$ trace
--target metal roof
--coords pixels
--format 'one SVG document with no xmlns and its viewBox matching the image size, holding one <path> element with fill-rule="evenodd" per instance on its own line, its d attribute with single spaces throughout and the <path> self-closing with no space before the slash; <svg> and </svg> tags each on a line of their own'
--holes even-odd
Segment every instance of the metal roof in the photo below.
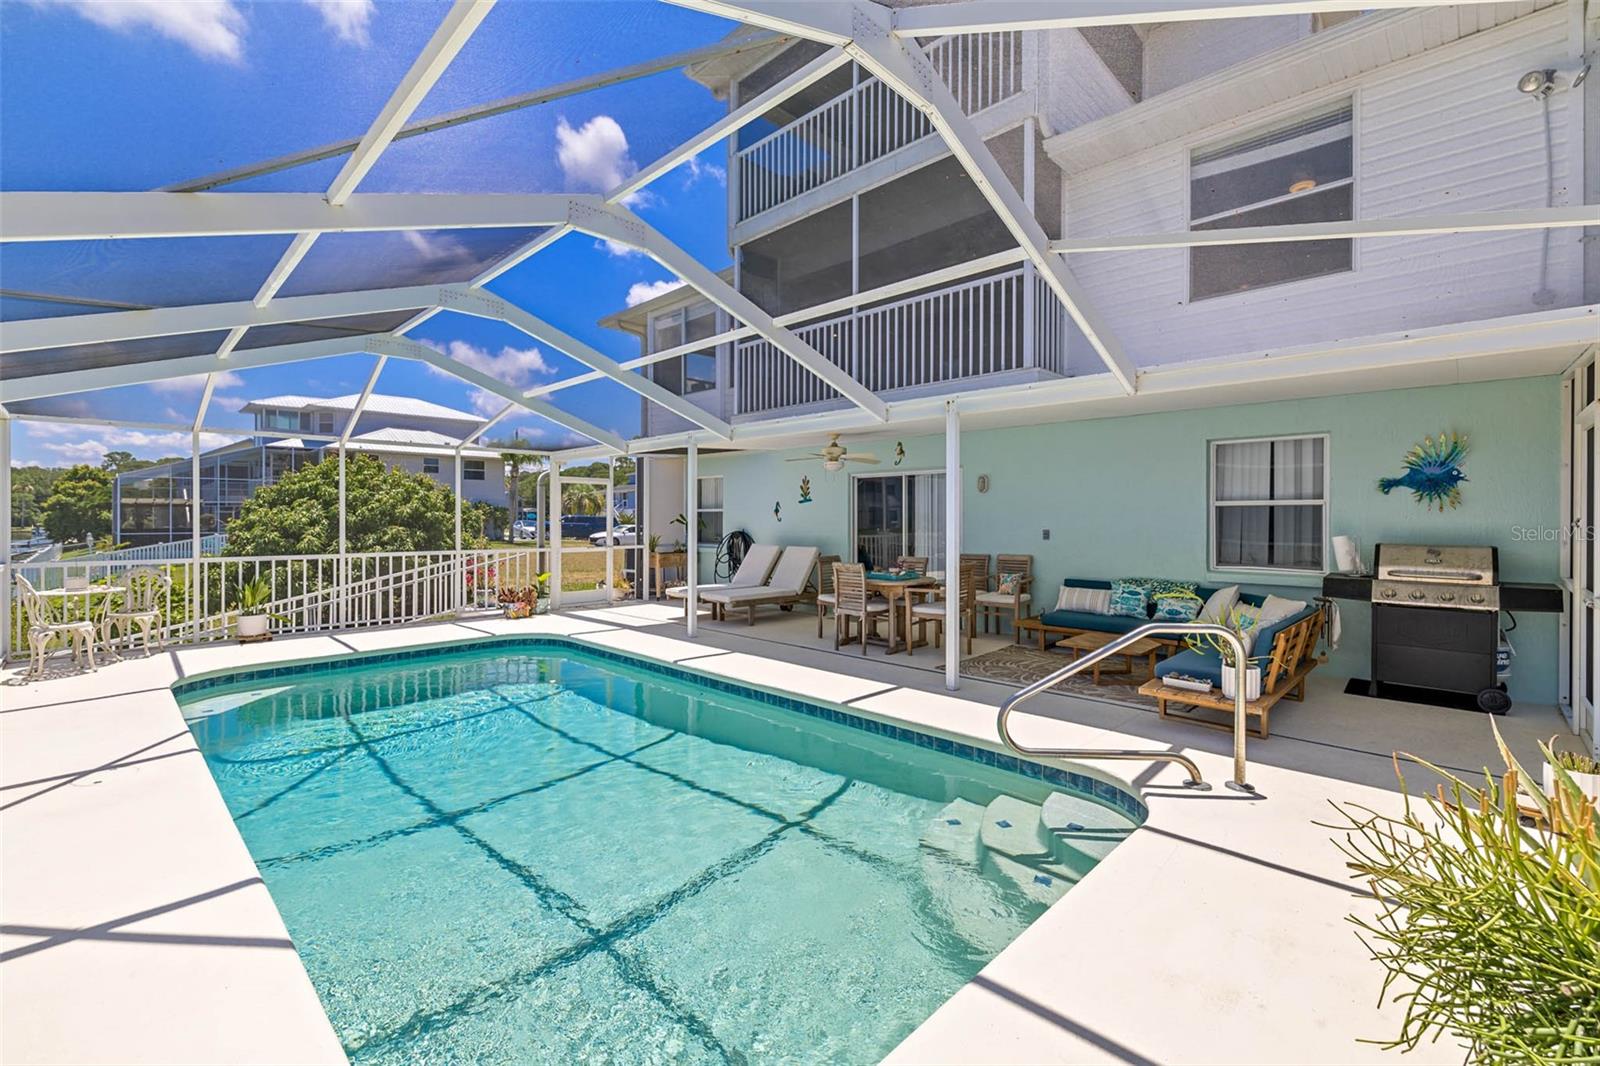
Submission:
<svg viewBox="0 0 1600 1066">
<path fill-rule="evenodd" d="M 372 393 L 363 407 L 365 413 L 427 418 L 475 423 L 482 421 L 482 416 L 411 397 Z M 345 412 L 353 410 L 361 399 L 358 393 L 325 398 L 290 395 L 275 396 L 251 401 L 243 405 L 239 410 L 247 412 L 269 409 L 286 409 Z"/>
</svg>

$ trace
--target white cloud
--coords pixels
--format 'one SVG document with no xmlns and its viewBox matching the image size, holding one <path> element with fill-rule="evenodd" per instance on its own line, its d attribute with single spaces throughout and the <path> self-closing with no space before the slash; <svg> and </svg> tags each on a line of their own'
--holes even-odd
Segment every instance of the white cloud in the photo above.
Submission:
<svg viewBox="0 0 1600 1066">
<path fill-rule="evenodd" d="M 304 0 L 307 4 L 317 10 L 327 27 L 333 31 L 340 40 L 362 47 L 370 44 L 369 25 L 376 10 L 373 0 Z"/>
<path fill-rule="evenodd" d="M 245 16 L 230 0 L 33 0 L 38 4 L 52 3 L 69 9 L 96 24 L 122 32 L 149 30 L 182 43 L 204 58 L 237 62 L 242 58 Z"/>
<path fill-rule="evenodd" d="M 708 179 L 718 184 L 726 184 L 727 176 L 726 169 L 720 165 L 702 160 L 697 156 L 692 156 L 685 165 L 685 174 L 684 187 L 688 188 L 703 179 Z"/>
<path fill-rule="evenodd" d="M 206 375 L 201 374 L 184 377 L 167 379 L 149 383 L 149 387 L 152 391 L 162 394 L 179 394 L 198 393 L 205 387 Z M 216 385 L 218 389 L 241 386 L 245 380 L 234 372 L 218 372 L 216 376 Z"/>
<path fill-rule="evenodd" d="M 637 172 L 639 166 L 630 156 L 627 138 L 621 126 L 610 115 L 594 116 L 575 130 L 564 117 L 559 118 L 556 131 L 557 145 L 557 161 L 561 166 L 568 190 L 579 191 L 609 192 Z M 624 203 L 636 209 L 653 201 L 643 189 L 625 198 Z"/>
<path fill-rule="evenodd" d="M 553 374 L 555 369 L 547 362 L 538 348 L 519 349 L 506 346 L 496 353 L 462 340 L 447 342 L 423 341 L 428 345 L 458 362 L 507 384 L 518 386 L 530 386 L 535 379 Z M 474 411 L 486 417 L 497 413 L 508 402 L 504 397 L 480 388 L 473 388 L 468 396 Z M 448 371 L 430 364 L 427 368 L 429 372 L 442 377 L 454 377 Z"/>
<path fill-rule="evenodd" d="M 595 241 L 595 247 L 611 255 L 619 258 L 644 255 L 641 251 L 633 247 L 608 239 L 601 239 Z"/>
<path fill-rule="evenodd" d="M 660 280 L 649 282 L 638 282 L 631 285 L 626 295 L 625 301 L 627 307 L 633 307 L 653 299 L 682 286 L 683 282 L 676 280 Z"/>
<path fill-rule="evenodd" d="M 154 432 L 116 427 L 95 427 L 58 423 L 33 423 L 28 426 L 30 435 L 41 439 L 39 447 L 61 462 L 98 464 L 109 450 L 130 450 L 141 459 L 190 454 L 192 443 L 190 434 L 181 432 Z M 221 446 L 236 439 L 220 435 L 201 434 L 202 450 Z"/>
</svg>

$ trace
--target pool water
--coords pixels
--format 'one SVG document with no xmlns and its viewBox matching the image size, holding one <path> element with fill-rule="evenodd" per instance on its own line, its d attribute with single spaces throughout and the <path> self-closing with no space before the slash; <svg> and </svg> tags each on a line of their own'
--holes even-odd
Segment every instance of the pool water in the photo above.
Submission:
<svg viewBox="0 0 1600 1066">
<path fill-rule="evenodd" d="M 631 664 L 563 648 L 490 648 L 197 687 L 178 696 L 222 794 L 280 910 L 339 1037 L 354 1062 L 863 1062 L 887 1053 L 1135 827 L 1125 810 L 1052 784 Z"/>
</svg>

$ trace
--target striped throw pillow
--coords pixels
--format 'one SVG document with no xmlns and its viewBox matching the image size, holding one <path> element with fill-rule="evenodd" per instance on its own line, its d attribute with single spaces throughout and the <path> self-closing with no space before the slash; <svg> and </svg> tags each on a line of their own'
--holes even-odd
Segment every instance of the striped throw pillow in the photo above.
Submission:
<svg viewBox="0 0 1600 1066">
<path fill-rule="evenodd" d="M 1071 611 L 1103 615 L 1109 614 L 1111 593 L 1109 589 L 1090 588 L 1064 585 L 1059 591 L 1056 610 Z"/>
</svg>

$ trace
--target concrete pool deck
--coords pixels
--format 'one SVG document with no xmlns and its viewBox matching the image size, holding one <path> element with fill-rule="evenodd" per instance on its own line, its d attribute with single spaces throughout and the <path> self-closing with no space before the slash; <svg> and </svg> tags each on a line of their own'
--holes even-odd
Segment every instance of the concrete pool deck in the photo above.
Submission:
<svg viewBox="0 0 1600 1066">
<path fill-rule="evenodd" d="M 800 637 L 815 619 L 764 619 L 754 627 L 706 625 L 697 640 L 684 640 L 678 607 L 638 604 L 515 621 L 487 619 L 181 649 L 36 683 L 0 686 L 0 1062 L 343 1062 L 344 1056 L 270 898 L 175 705 L 169 686 L 186 677 L 276 663 L 523 634 L 558 634 L 616 651 L 848 707 L 853 711 L 995 748 L 994 708 L 1009 689 L 973 680 L 946 694 L 936 657 L 844 654 Z M 1496 762 L 1489 717 L 1345 696 L 1339 679 L 1316 675 L 1306 704 L 1279 704 L 1270 741 L 1249 741 L 1251 797 L 1227 790 L 1229 736 L 1161 720 L 1137 707 L 1077 697 L 1041 696 L 1015 721 L 1020 742 L 1066 746 L 1181 748 L 1198 762 L 1213 791 L 1185 792 L 1173 764 L 1101 763 L 1094 770 L 1125 778 L 1150 806 L 1150 819 L 890 1055 L 897 1062 L 1460 1062 L 1462 1053 L 1447 1039 L 1402 1057 L 1365 1042 L 1398 1032 L 1398 1012 L 1374 1009 L 1383 974 L 1357 941 L 1345 916 L 1369 905 L 1329 838 L 1330 800 L 1394 809 L 1399 797 L 1388 753 L 1403 749 L 1467 771 Z M 1534 759 L 1536 742 L 1566 728 L 1552 707 L 1518 707 L 1497 723 L 1520 757 Z"/>
</svg>

